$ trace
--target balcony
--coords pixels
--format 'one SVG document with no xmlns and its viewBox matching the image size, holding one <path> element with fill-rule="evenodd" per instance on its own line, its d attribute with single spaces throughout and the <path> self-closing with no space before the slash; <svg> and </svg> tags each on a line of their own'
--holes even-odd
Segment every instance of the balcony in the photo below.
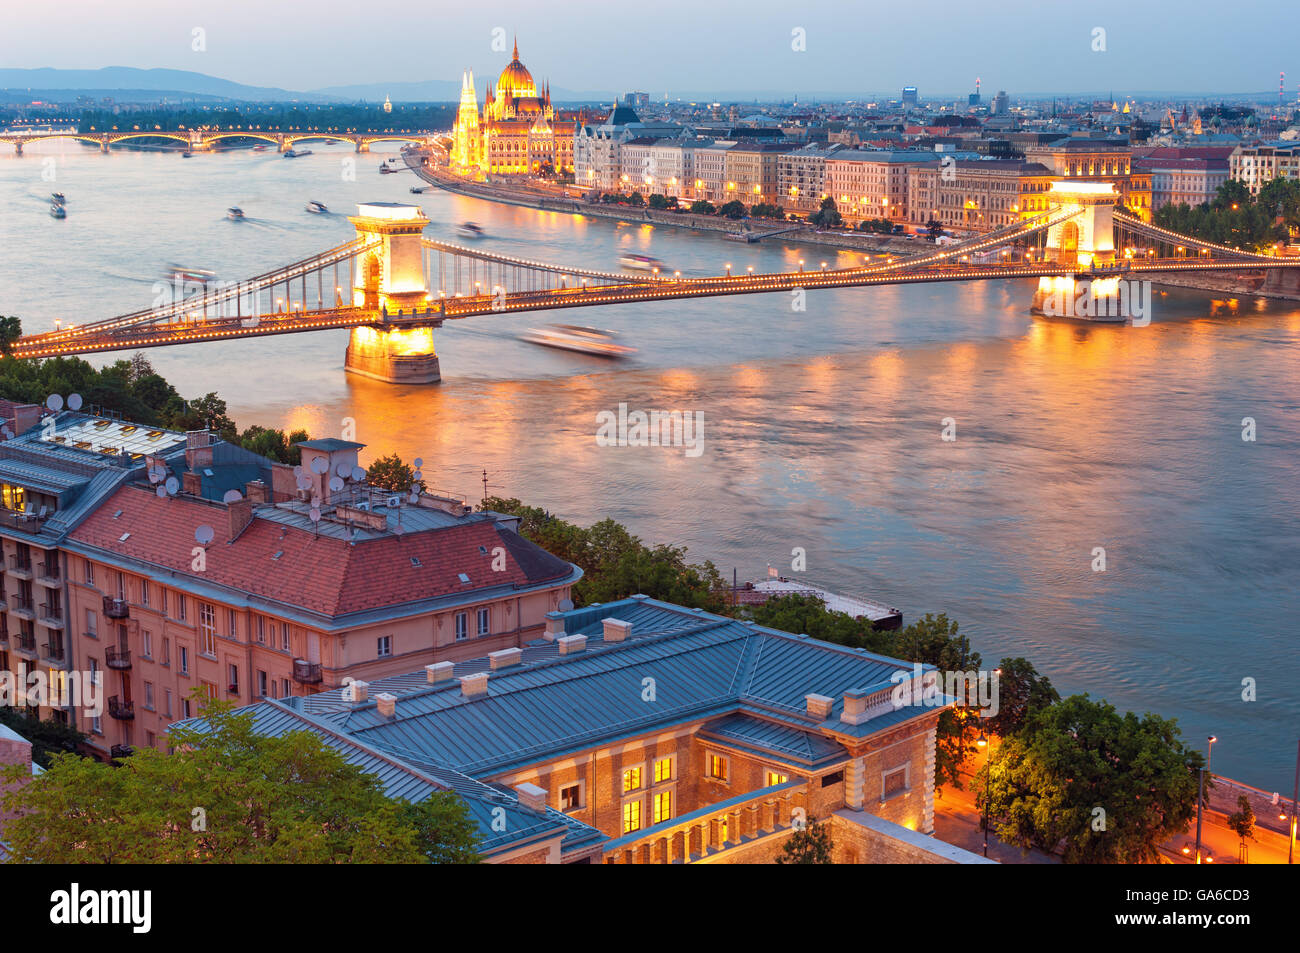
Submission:
<svg viewBox="0 0 1300 953">
<path fill-rule="evenodd" d="M 10 606 L 10 610 L 21 617 L 31 620 L 35 618 L 34 606 L 31 598 L 18 595 L 11 596 Z"/>
<path fill-rule="evenodd" d="M 115 759 L 122 758 L 131 756 L 134 752 L 133 746 L 127 744 L 115 744 L 110 747 L 110 758 Z"/>
<path fill-rule="evenodd" d="M 23 558 L 17 555 L 11 555 L 8 559 L 8 573 L 15 578 L 26 579 L 31 579 L 33 574 L 30 558 Z"/>
<path fill-rule="evenodd" d="M 62 584 L 62 578 L 60 568 L 57 562 L 42 562 L 37 565 L 37 581 L 48 586 L 58 586 Z"/>
<path fill-rule="evenodd" d="M 35 635 L 19 632 L 14 636 L 12 641 L 15 649 L 20 652 L 35 654 L 36 650 L 36 644 Z"/>
<path fill-rule="evenodd" d="M 807 781 L 800 779 L 793 780 L 758 790 L 686 814 L 608 842 L 605 849 L 605 863 L 641 863 L 654 864 L 687 863 L 788 830 L 792 825 L 793 812 L 797 808 L 807 808 Z"/>
<path fill-rule="evenodd" d="M 134 706 L 133 701 L 128 700 L 124 701 L 117 696 L 111 696 L 108 701 L 108 710 L 111 717 L 120 720 L 134 720 Z"/>
<path fill-rule="evenodd" d="M 126 670 L 132 667 L 131 655 L 129 649 L 119 647 L 109 646 L 105 650 L 105 662 L 108 668 L 120 670 Z"/>
<path fill-rule="evenodd" d="M 309 662 L 302 659 L 295 659 L 293 665 L 293 679 L 297 682 L 303 684 L 317 684 L 322 682 L 323 678 L 321 664 Z"/>
<path fill-rule="evenodd" d="M 103 596 L 103 614 L 110 619 L 125 619 L 129 618 L 129 605 L 125 599 Z"/>
<path fill-rule="evenodd" d="M 65 650 L 61 641 L 43 643 L 42 647 L 41 658 L 52 663 L 61 664 L 65 661 Z"/>
<path fill-rule="evenodd" d="M 44 625 L 51 628 L 62 628 L 64 624 L 61 608 L 61 606 L 47 603 L 42 603 L 39 607 L 38 620 Z"/>
</svg>

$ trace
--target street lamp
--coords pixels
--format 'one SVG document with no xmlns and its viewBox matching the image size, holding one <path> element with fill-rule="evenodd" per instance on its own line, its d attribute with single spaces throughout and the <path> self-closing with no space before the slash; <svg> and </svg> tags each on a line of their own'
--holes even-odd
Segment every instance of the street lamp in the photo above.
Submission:
<svg viewBox="0 0 1300 953">
<path fill-rule="evenodd" d="M 1207 739 L 1207 764 L 1200 771 L 1198 790 L 1197 819 L 1197 831 L 1195 851 L 1196 855 L 1195 863 L 1199 865 L 1202 861 L 1201 844 L 1202 822 L 1202 813 L 1204 798 L 1204 792 L 1205 776 L 1208 771 L 1212 756 L 1212 746 L 1217 740 L 1217 736 L 1210 735 Z"/>
<path fill-rule="evenodd" d="M 988 813 L 991 779 L 991 766 L 988 754 L 988 740 L 984 733 L 982 728 L 976 746 L 985 751 L 986 757 L 985 771 L 986 775 L 986 795 L 981 814 L 981 819 L 984 835 L 983 855 L 986 859 L 988 855 Z"/>
</svg>

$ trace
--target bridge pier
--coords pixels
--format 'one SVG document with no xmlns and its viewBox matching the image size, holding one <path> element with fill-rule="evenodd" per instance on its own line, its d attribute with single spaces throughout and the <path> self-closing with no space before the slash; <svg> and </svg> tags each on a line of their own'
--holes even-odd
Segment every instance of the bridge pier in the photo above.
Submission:
<svg viewBox="0 0 1300 953">
<path fill-rule="evenodd" d="M 370 153 L 370 148 L 369 143 L 364 142 L 358 139 L 355 144 L 355 153 Z"/>
<path fill-rule="evenodd" d="M 352 329 L 345 359 L 345 371 L 389 383 L 408 384 L 430 384 L 440 382 L 440 364 L 434 348 L 431 327 L 392 329 L 375 326 L 360 326 Z"/>
</svg>

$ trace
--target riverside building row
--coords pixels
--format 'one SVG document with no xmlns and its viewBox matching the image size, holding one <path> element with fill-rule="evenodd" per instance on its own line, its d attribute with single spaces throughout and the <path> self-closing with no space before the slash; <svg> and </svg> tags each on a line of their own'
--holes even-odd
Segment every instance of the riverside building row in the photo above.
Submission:
<svg viewBox="0 0 1300 953">
<path fill-rule="evenodd" d="M 514 517 L 473 511 L 462 499 L 434 492 L 411 497 L 366 485 L 356 461 L 361 444 L 331 439 L 305 441 L 299 472 L 200 432 L 183 433 L 66 412 L 0 443 L 0 534 L 5 558 L 0 578 L 0 670 L 29 677 L 34 672 L 55 689 L 29 706 L 30 714 L 62 720 L 88 733 L 92 749 L 106 757 L 143 745 L 161 746 L 169 723 L 192 714 L 192 691 L 240 704 L 317 692 L 352 678 L 380 678 L 439 660 L 456 660 L 523 644 L 542 630 L 545 614 L 562 606 L 582 571 L 519 537 Z M 63 687 L 88 672 L 98 675 L 103 703 L 97 712 Z"/>
</svg>

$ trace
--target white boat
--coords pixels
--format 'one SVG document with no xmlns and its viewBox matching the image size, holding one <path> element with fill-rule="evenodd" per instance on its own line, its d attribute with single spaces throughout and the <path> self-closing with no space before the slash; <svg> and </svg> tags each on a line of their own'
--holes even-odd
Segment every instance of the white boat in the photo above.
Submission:
<svg viewBox="0 0 1300 953">
<path fill-rule="evenodd" d="M 290 148 L 283 153 L 284 158 L 296 158 L 311 155 L 312 153 L 310 149 L 297 150 Z"/>
<path fill-rule="evenodd" d="M 243 220 L 245 216 L 243 210 L 237 207 L 230 207 L 227 211 L 227 215 L 229 219 L 234 221 Z"/>
<path fill-rule="evenodd" d="M 309 213 L 320 214 L 328 213 L 328 208 L 322 203 L 314 200 L 308 202 L 305 208 Z"/>
<path fill-rule="evenodd" d="M 664 270 L 663 262 L 650 256 L 635 254 L 625 254 L 620 257 L 619 262 L 624 269 L 652 272 Z"/>
<path fill-rule="evenodd" d="M 766 601 L 767 599 L 793 595 L 811 596 L 821 600 L 828 610 L 845 613 L 855 618 L 867 619 L 878 629 L 898 629 L 902 624 L 902 611 L 896 608 L 865 597 L 839 594 L 812 583 L 777 575 L 774 570 L 769 570 L 769 578 L 756 582 L 744 584 L 743 588 L 736 592 L 737 601 L 745 603 Z"/>
<path fill-rule="evenodd" d="M 51 193 L 51 200 L 54 205 L 62 206 L 66 204 L 66 199 L 63 193 L 59 192 Z"/>
<path fill-rule="evenodd" d="M 49 211 L 49 214 L 56 219 L 62 219 L 66 218 L 66 210 L 63 205 L 57 204 L 51 204 Z"/>
<path fill-rule="evenodd" d="M 616 343 L 616 332 L 580 326 L 555 324 L 540 328 L 532 328 L 520 336 L 520 340 L 549 347 L 608 358 L 619 358 L 636 352 L 636 348 Z"/>
<path fill-rule="evenodd" d="M 205 285 L 216 277 L 214 272 L 201 269 L 191 269 L 184 266 L 174 264 L 169 266 L 168 275 L 169 281 Z"/>
<path fill-rule="evenodd" d="M 462 223 L 457 227 L 456 231 L 459 236 L 463 238 L 475 239 L 483 237 L 485 233 L 482 227 L 476 223 L 467 221 Z"/>
</svg>

